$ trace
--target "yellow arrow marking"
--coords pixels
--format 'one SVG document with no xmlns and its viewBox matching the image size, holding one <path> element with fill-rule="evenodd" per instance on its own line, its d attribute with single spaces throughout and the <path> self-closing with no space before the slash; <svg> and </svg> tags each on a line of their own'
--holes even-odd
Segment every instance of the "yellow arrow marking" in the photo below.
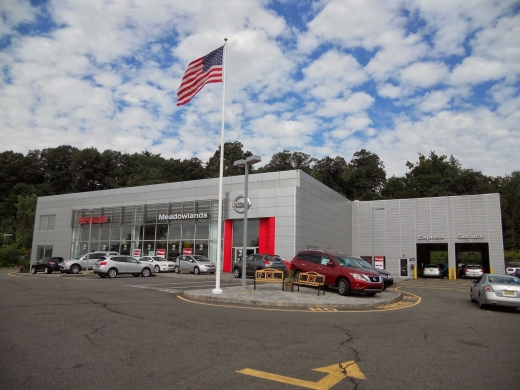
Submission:
<svg viewBox="0 0 520 390">
<path fill-rule="evenodd" d="M 247 368 L 242 370 L 236 371 L 243 374 L 279 382 L 316 390 L 326 390 L 330 389 L 346 377 L 350 377 L 358 379 L 366 379 L 355 362 L 351 361 L 314 369 L 312 370 L 327 373 L 329 374 L 317 382 L 308 381 L 270 373 Z"/>
</svg>

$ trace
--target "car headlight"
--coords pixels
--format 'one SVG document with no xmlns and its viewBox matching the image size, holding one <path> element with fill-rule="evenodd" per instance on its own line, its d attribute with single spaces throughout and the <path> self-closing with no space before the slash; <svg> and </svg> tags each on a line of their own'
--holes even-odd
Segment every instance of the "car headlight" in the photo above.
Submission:
<svg viewBox="0 0 520 390">
<path fill-rule="evenodd" d="M 370 282 L 370 279 L 366 276 L 362 274 L 360 274 L 352 273 L 351 275 L 356 279 Z"/>
</svg>

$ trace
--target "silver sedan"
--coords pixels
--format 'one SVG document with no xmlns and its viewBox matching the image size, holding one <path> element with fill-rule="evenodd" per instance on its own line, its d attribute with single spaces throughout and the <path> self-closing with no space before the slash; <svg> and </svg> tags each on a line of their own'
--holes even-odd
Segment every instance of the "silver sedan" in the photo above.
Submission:
<svg viewBox="0 0 520 390">
<path fill-rule="evenodd" d="M 478 302 L 479 306 L 484 309 L 489 305 L 506 306 L 520 308 L 520 278 L 511 275 L 489 274 L 483 274 L 480 278 L 472 282 L 470 289 L 470 300 L 473 302 Z"/>
</svg>

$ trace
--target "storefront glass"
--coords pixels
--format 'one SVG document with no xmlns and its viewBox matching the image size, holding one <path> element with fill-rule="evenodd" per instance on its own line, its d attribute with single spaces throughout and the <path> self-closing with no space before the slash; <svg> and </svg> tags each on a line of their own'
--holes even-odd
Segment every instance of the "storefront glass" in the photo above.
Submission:
<svg viewBox="0 0 520 390">
<path fill-rule="evenodd" d="M 163 252 L 165 257 L 172 258 L 176 257 L 183 253 L 191 253 L 204 255 L 215 261 L 217 260 L 217 234 L 218 200 L 213 200 L 201 201 L 131 206 L 93 209 L 92 212 L 88 211 L 76 210 L 73 215 L 72 230 L 71 255 L 75 257 L 88 252 L 90 242 L 90 251 L 101 250 L 110 250 L 129 255 L 133 254 L 135 249 L 139 249 L 142 255 L 156 255 Z M 251 236 L 255 236 L 255 228 L 253 227 Z M 256 238 L 258 235 L 258 227 L 256 227 Z"/>
</svg>

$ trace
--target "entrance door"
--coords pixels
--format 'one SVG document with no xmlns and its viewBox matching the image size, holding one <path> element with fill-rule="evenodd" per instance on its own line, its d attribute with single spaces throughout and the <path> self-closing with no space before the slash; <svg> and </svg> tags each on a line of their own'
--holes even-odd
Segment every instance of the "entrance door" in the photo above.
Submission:
<svg viewBox="0 0 520 390">
<path fill-rule="evenodd" d="M 408 258 L 400 258 L 400 276 L 408 276 Z"/>
<path fill-rule="evenodd" d="M 234 247 L 232 253 L 233 253 L 233 257 L 232 261 L 233 263 L 235 262 L 242 257 L 243 248 L 241 247 Z M 246 250 L 246 257 L 250 255 L 251 254 L 258 253 L 258 247 L 247 247 Z"/>
</svg>

